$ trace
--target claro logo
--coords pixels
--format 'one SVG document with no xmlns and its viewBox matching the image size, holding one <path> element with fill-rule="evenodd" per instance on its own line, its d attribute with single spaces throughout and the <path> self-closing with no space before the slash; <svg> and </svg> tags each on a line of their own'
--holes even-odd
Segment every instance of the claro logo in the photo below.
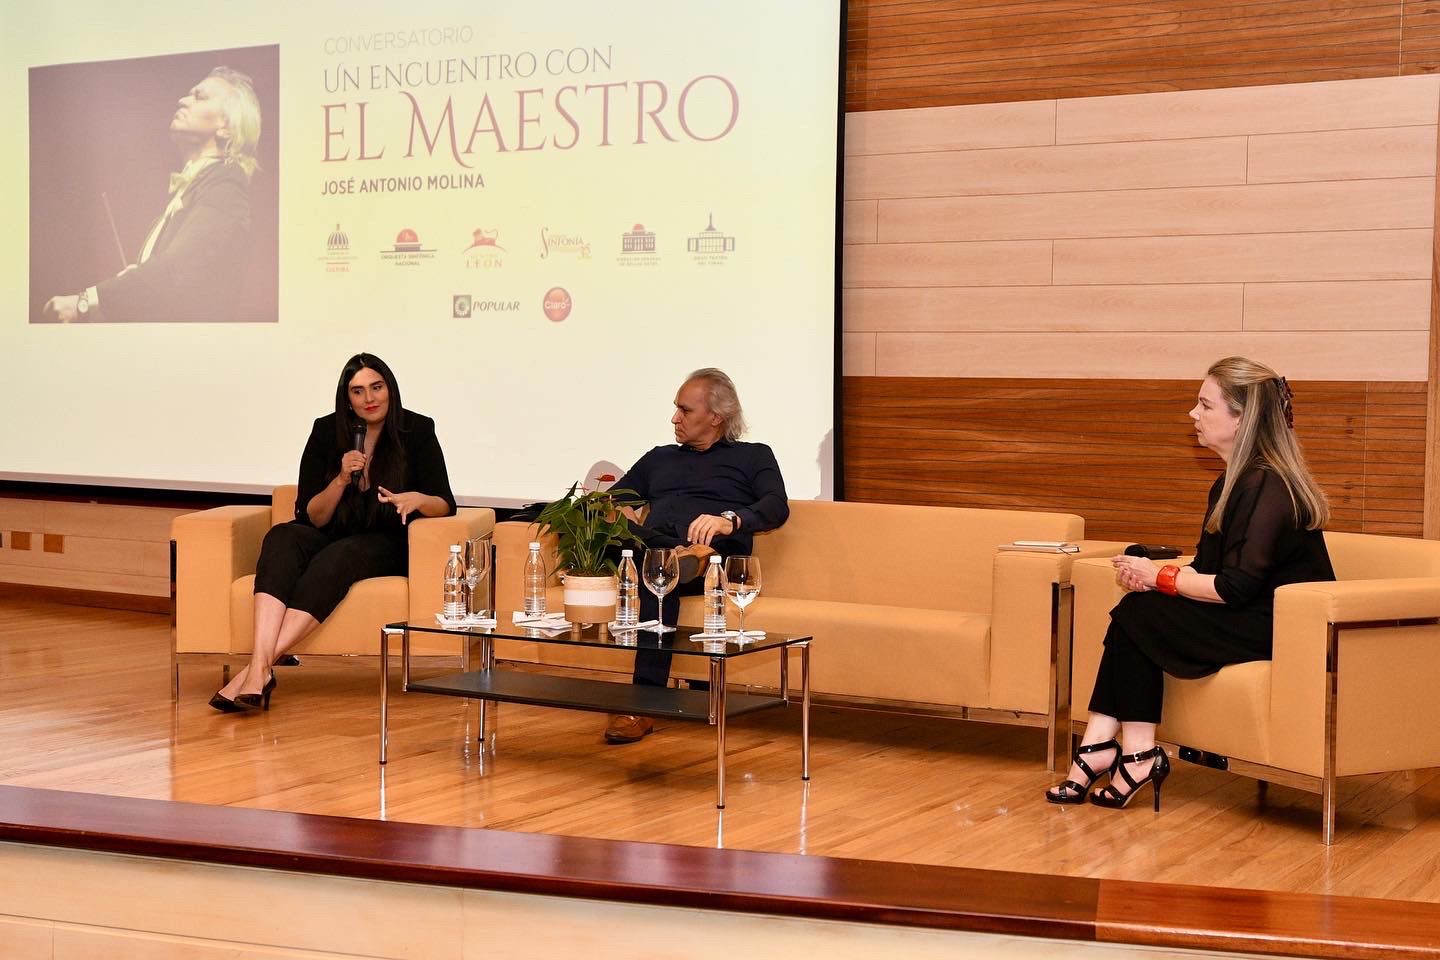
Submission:
<svg viewBox="0 0 1440 960">
<path fill-rule="evenodd" d="M 568 291 L 561 287 L 552 287 L 545 294 L 543 300 L 543 311 L 546 317 L 553 322 L 559 322 L 565 320 L 570 314 L 573 304 L 572 299 Z"/>
</svg>

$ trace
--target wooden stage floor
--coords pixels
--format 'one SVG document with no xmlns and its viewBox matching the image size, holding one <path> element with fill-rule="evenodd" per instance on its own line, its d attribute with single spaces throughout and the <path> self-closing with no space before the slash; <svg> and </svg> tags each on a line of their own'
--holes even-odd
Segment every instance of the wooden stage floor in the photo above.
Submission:
<svg viewBox="0 0 1440 960">
<path fill-rule="evenodd" d="M 1336 845 L 1319 843 L 1319 796 L 1274 786 L 1261 806 L 1252 780 L 1178 763 L 1157 816 L 1147 802 L 1125 811 L 1049 806 L 1041 793 L 1055 778 L 1044 769 L 1042 733 L 1038 730 L 816 707 L 813 717 L 812 782 L 799 781 L 799 709 L 743 717 L 729 726 L 727 810 L 715 810 L 712 730 L 699 724 L 668 724 L 639 745 L 605 746 L 600 715 L 509 705 L 499 706 L 498 751 L 482 773 L 474 749 L 474 708 L 453 698 L 398 694 L 398 670 L 392 682 L 389 765 L 377 765 L 377 673 L 373 659 L 283 669 L 270 713 L 222 716 L 205 705 L 219 681 L 218 667 L 184 669 L 178 709 L 169 700 L 169 625 L 164 616 L 0 598 L 0 783 L 133 797 L 540 833 L 982 868 L 1043 874 L 1440 902 L 1440 769 L 1344 781 Z"/>
</svg>

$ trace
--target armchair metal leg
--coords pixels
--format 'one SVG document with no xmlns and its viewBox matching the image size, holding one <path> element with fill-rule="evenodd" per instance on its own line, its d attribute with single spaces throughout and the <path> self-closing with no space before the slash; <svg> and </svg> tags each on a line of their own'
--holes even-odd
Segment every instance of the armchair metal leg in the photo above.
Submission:
<svg viewBox="0 0 1440 960">
<path fill-rule="evenodd" d="M 1052 585 L 1052 621 L 1051 630 L 1049 698 L 1047 722 L 1046 762 L 1048 771 L 1055 772 L 1059 761 L 1070 755 L 1069 744 L 1071 738 L 1071 662 L 1073 643 L 1073 585 L 1067 582 Z"/>
<path fill-rule="evenodd" d="M 1336 807 L 1337 696 L 1338 690 L 1338 642 L 1340 631 L 1338 625 L 1331 623 L 1328 629 L 1327 642 L 1324 741 L 1324 763 L 1322 789 L 1322 840 L 1325 845 L 1333 844 Z"/>
</svg>

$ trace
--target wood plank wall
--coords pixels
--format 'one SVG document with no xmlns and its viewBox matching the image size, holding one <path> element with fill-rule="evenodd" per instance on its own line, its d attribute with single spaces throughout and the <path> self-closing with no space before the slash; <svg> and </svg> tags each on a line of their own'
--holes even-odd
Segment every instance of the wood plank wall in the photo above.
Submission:
<svg viewBox="0 0 1440 960">
<path fill-rule="evenodd" d="M 856 115 L 848 126 L 843 299 L 848 375 L 1191 378 L 1220 356 L 1250 354 L 1295 379 L 1427 380 L 1439 77 L 1415 77 L 1069 100 L 889 111 Z"/>
<path fill-rule="evenodd" d="M 1336 500 L 1336 529 L 1419 535 L 1423 528 L 1432 287 L 1435 277 L 1436 78 L 1415 76 L 1437 68 L 1440 3 L 1167 4 L 874 2 L 850 3 L 844 294 L 846 496 L 854 499 L 1064 509 L 1085 515 L 1091 536 L 1192 542 L 1213 462 L 1194 446 L 1184 415 L 1201 371 L 1223 354 L 1252 354 L 1306 385 L 1315 420 L 1301 427 L 1316 469 Z M 1177 479 L 1174 506 L 1139 505 L 1120 491 L 1135 472 Z M 1141 397 L 1157 412 L 1138 425 L 1119 398 Z M 1081 448 L 1080 473 L 1064 469 Z M 1077 432 L 1069 445 L 1056 424 Z"/>
<path fill-rule="evenodd" d="M 847 499 L 871 501 L 1072 512 L 1085 517 L 1087 537 L 1192 546 L 1197 538 L 1209 485 L 1221 470 L 1220 460 L 1196 444 L 1187 412 L 1194 402 L 1197 380 L 1018 379 L 893 377 L 845 378 Z M 1419 536 L 1425 461 L 1425 383 L 1295 382 L 1296 431 L 1333 505 L 1332 530 Z"/>
<path fill-rule="evenodd" d="M 1271 2 L 1221 3 L 1216 0 L 1043 0 L 848 0 L 846 106 L 852 111 L 1264 85 L 1432 73 L 1440 68 L 1440 0 L 1275 0 Z"/>
</svg>

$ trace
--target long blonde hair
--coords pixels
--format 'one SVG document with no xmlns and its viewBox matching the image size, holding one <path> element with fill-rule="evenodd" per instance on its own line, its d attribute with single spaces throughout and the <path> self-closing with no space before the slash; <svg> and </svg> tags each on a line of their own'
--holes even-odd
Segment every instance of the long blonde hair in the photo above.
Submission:
<svg viewBox="0 0 1440 960">
<path fill-rule="evenodd" d="M 227 139 L 223 148 L 224 163 L 236 164 L 249 178 L 257 168 L 256 148 L 261 134 L 262 117 L 258 98 L 251 79 L 248 75 L 227 66 L 218 66 L 208 76 L 222 79 L 230 88 L 222 99 L 222 108 L 226 117 Z"/>
<path fill-rule="evenodd" d="M 1240 416 L 1220 495 L 1205 522 L 1206 532 L 1219 532 L 1227 503 L 1240 476 L 1252 466 L 1266 466 L 1285 483 L 1294 511 L 1310 530 L 1322 529 L 1329 521 L 1329 505 L 1325 494 L 1313 477 L 1292 428 L 1291 392 L 1287 382 L 1267 366 L 1243 357 L 1230 357 L 1215 362 L 1206 373 L 1214 379 L 1230 411 Z"/>
</svg>

